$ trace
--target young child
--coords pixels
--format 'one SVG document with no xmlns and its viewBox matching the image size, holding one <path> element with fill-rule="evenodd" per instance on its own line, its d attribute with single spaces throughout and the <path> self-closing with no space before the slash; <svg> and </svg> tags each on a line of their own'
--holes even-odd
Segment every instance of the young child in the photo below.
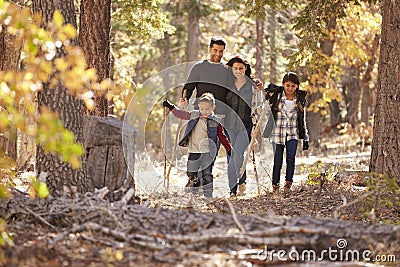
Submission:
<svg viewBox="0 0 400 267">
<path fill-rule="evenodd" d="M 197 174 L 200 170 L 203 181 L 203 192 L 205 197 L 212 197 L 213 189 L 213 176 L 212 171 L 219 147 L 219 141 L 225 148 L 230 156 L 232 152 L 232 146 L 226 135 L 222 126 L 218 119 L 214 116 L 213 112 L 216 106 L 214 96 L 210 93 L 205 93 L 198 99 L 198 104 L 199 110 L 195 110 L 191 112 L 184 111 L 177 108 L 167 100 L 163 101 L 163 106 L 167 108 L 177 117 L 185 120 L 189 120 L 183 137 L 178 144 L 181 146 L 188 147 L 189 155 L 187 165 L 187 174 L 189 178 L 186 187 L 197 188 L 201 185 Z"/>
<path fill-rule="evenodd" d="M 270 139 L 274 149 L 274 161 L 272 179 L 273 193 L 279 192 L 280 175 L 282 166 L 284 149 L 286 146 L 286 164 L 287 162 L 284 190 L 286 193 L 290 192 L 293 180 L 295 165 L 295 159 L 298 142 L 299 139 L 303 139 L 303 150 L 308 150 L 309 146 L 309 139 L 305 116 L 306 113 L 304 109 L 306 102 L 306 96 L 307 92 L 299 90 L 300 81 L 298 75 L 292 72 L 288 72 L 283 76 L 282 86 L 271 84 L 263 90 L 266 92 L 266 98 L 269 102 L 272 112 L 263 133 L 263 137 Z"/>
</svg>

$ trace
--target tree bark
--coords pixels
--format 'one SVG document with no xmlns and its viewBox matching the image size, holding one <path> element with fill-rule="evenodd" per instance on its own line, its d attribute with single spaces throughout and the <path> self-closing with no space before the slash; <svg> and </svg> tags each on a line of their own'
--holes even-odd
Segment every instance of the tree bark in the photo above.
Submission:
<svg viewBox="0 0 400 267">
<path fill-rule="evenodd" d="M 343 86 L 345 94 L 345 99 L 347 110 L 347 120 L 354 128 L 359 122 L 358 114 L 359 112 L 359 106 L 361 95 L 361 89 L 359 73 L 359 68 L 353 65 L 348 68 L 346 74 L 347 72 L 347 77 L 344 78 Z"/>
<path fill-rule="evenodd" d="M 375 104 L 372 100 L 372 93 L 373 89 L 370 88 L 370 83 L 372 79 L 372 72 L 373 72 L 376 59 L 379 48 L 380 39 L 380 35 L 375 35 L 372 47 L 370 51 L 370 59 L 368 60 L 366 69 L 362 79 L 362 85 L 361 108 L 361 122 L 368 124 L 369 120 L 371 114 L 373 114 L 372 109 Z"/>
<path fill-rule="evenodd" d="M 199 8 L 198 4 L 200 4 L 196 1 L 190 1 L 190 5 L 188 12 L 188 39 L 186 51 L 186 61 L 189 62 L 193 61 L 198 59 L 199 45 L 200 30 L 199 27 Z"/>
<path fill-rule="evenodd" d="M 89 68 L 95 68 L 98 76 L 99 82 L 110 77 L 110 68 L 111 64 L 110 55 L 110 37 L 111 5 L 111 0 L 81 0 L 80 13 L 79 44 L 85 54 L 85 58 Z M 95 105 L 93 110 L 86 110 L 86 114 L 94 116 L 99 116 L 104 117 L 108 115 L 108 102 L 105 95 L 96 95 L 94 98 Z"/>
<path fill-rule="evenodd" d="M 321 123 L 322 117 L 320 113 L 320 112 L 307 111 L 306 116 L 307 123 L 307 127 L 309 131 L 309 139 L 311 143 L 311 146 L 315 147 L 319 147 L 320 143 L 319 141 L 319 137 L 322 130 Z M 322 97 L 322 93 L 321 92 L 317 92 L 312 94 L 308 97 L 308 102 L 311 103 L 315 102 L 318 99 Z"/>
<path fill-rule="evenodd" d="M 51 194 L 56 195 L 61 194 L 65 187 L 75 186 L 79 192 L 84 192 L 92 189 L 91 183 L 85 175 L 84 168 L 80 169 L 73 169 L 71 165 L 60 160 L 59 156 L 55 154 L 47 154 L 41 146 L 37 147 L 36 163 L 37 175 L 45 174 L 47 184 L 50 190 Z M 41 107 L 47 106 L 54 112 L 58 113 L 61 121 L 66 129 L 71 130 L 75 135 L 77 143 L 83 143 L 83 103 L 68 93 L 61 83 L 58 83 L 54 89 L 50 89 L 48 84 L 43 84 L 43 90 L 38 93 L 38 100 L 39 112 Z M 38 0 L 34 0 L 32 6 L 33 12 L 40 13 L 43 19 L 42 23 L 42 27 L 46 28 L 46 23 L 52 21 L 54 10 L 59 10 L 64 17 L 65 23 L 69 23 L 77 27 L 73 0 L 54 1 Z M 62 47 L 58 51 L 58 57 L 64 54 Z M 73 45 L 77 43 L 76 40 L 72 40 Z"/>
<path fill-rule="evenodd" d="M 374 120 L 374 127 L 372 148 L 370 164 L 370 171 L 383 174 L 387 174 L 391 177 L 395 179 L 400 183 L 400 170 L 399 166 L 400 162 L 400 100 L 399 80 L 400 76 L 400 52 L 398 45 L 400 42 L 400 36 L 397 31 L 400 27 L 400 6 L 397 1 L 387 0 L 381 1 L 382 23 L 382 38 L 378 71 L 377 98 Z"/>
<path fill-rule="evenodd" d="M 276 12 L 273 8 L 269 8 L 268 12 L 269 20 L 269 24 L 267 28 L 269 37 L 269 44 L 270 48 L 269 53 L 270 59 L 269 80 L 270 82 L 275 83 L 281 82 L 278 78 L 277 72 L 277 68 L 276 37 L 276 31 L 277 25 L 275 17 L 276 16 Z"/>
<path fill-rule="evenodd" d="M 322 115 L 318 112 L 319 113 L 311 112 L 307 112 L 307 120 L 309 131 L 309 136 L 311 143 L 315 146 L 319 146 L 319 137 L 321 130 L 321 125 Z M 333 51 L 334 39 L 330 39 L 329 37 L 321 41 L 321 51 L 325 56 L 332 57 Z M 322 97 L 322 92 L 317 92 L 309 96 L 309 102 L 310 104 Z M 329 30 L 334 30 L 336 27 L 336 17 L 333 15 L 330 20 L 328 26 Z M 327 71 L 331 66 L 328 64 L 323 67 L 327 70 L 323 73 L 328 73 Z M 322 84 L 321 87 L 324 88 L 326 87 L 326 84 Z"/>
<path fill-rule="evenodd" d="M 330 117 L 330 122 L 332 126 L 335 126 L 341 123 L 342 120 L 340 114 L 340 110 L 339 103 L 337 100 L 333 100 L 329 103 Z M 338 128 L 334 127 L 335 131 Z"/>
<path fill-rule="evenodd" d="M 257 34 L 256 47 L 256 62 L 255 67 L 256 77 L 260 79 L 263 83 L 264 81 L 264 56 L 265 52 L 264 43 L 264 35 L 265 23 L 263 19 L 257 19 L 256 22 L 256 30 Z"/>
<path fill-rule="evenodd" d="M 15 45 L 15 36 L 10 35 L 7 30 L 3 30 L 0 32 L 0 70 L 5 72 L 10 71 L 17 71 L 19 67 L 19 63 L 22 45 L 22 43 L 19 45 Z M 11 127 L 8 132 L 0 133 L 0 140 L 1 150 L 7 154 L 7 156 L 17 162 L 18 155 L 17 150 L 17 128 Z M 11 1 L 9 2 L 19 3 L 19 1 Z M 7 28 L 2 25 L 3 29 Z"/>
</svg>

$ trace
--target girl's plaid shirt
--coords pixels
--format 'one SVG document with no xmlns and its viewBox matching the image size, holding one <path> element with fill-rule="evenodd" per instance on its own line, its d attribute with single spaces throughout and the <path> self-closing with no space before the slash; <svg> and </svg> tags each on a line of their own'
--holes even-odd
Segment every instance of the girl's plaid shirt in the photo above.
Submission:
<svg viewBox="0 0 400 267">
<path fill-rule="evenodd" d="M 277 112 L 274 130 L 272 132 L 269 140 L 273 143 L 280 144 L 284 145 L 288 140 L 295 139 L 299 139 L 297 131 L 297 113 L 298 109 L 297 104 L 288 114 L 287 112 L 285 102 L 286 99 L 285 94 L 282 94 L 281 101 L 279 105 L 279 109 Z M 296 102 L 296 99 L 293 100 Z"/>
</svg>

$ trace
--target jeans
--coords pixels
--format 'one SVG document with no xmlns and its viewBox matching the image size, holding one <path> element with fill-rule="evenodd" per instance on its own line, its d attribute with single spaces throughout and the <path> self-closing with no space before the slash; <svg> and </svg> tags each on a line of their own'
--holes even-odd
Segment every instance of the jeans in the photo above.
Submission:
<svg viewBox="0 0 400 267">
<path fill-rule="evenodd" d="M 201 182 L 198 176 L 198 173 L 201 174 L 203 189 L 204 196 L 208 197 L 212 197 L 213 189 L 213 176 L 212 171 L 215 160 L 215 157 L 212 157 L 210 153 L 189 153 L 187 165 L 187 174 L 189 178 L 188 184 L 185 187 L 189 187 L 192 192 L 198 192 Z"/>
<path fill-rule="evenodd" d="M 246 182 L 247 175 L 245 170 L 243 174 L 240 178 L 240 170 L 242 167 L 244 159 L 244 154 L 250 142 L 251 132 L 252 128 L 248 128 L 241 131 L 228 131 L 229 138 L 233 148 L 233 157 L 228 157 L 228 179 L 230 191 L 231 193 L 236 194 L 237 190 L 237 186 Z"/>
<path fill-rule="evenodd" d="M 283 160 L 283 152 L 286 145 L 286 163 L 287 163 L 285 180 L 293 183 L 293 178 L 295 166 L 295 159 L 297 148 L 298 140 L 293 139 L 286 141 L 285 145 L 273 143 L 274 155 L 274 163 L 272 177 L 272 184 L 279 187 L 280 180 L 280 176 Z"/>
</svg>

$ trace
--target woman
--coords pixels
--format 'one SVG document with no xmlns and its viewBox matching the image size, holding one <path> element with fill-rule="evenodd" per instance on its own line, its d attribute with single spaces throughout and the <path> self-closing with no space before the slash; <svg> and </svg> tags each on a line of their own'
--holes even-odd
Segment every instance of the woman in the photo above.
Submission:
<svg viewBox="0 0 400 267">
<path fill-rule="evenodd" d="M 261 106 L 262 96 L 261 90 L 263 86 L 260 81 L 251 77 L 251 66 L 240 56 L 235 56 L 226 63 L 229 68 L 230 77 L 229 86 L 229 90 L 226 96 L 226 104 L 230 107 L 226 113 L 224 128 L 226 128 L 228 135 L 233 147 L 233 155 L 228 158 L 228 176 L 230 192 L 231 196 L 240 195 L 244 194 L 246 186 L 246 172 L 240 177 L 240 170 L 243 164 L 244 154 L 250 142 L 253 125 L 253 118 L 257 107 Z"/>
</svg>

